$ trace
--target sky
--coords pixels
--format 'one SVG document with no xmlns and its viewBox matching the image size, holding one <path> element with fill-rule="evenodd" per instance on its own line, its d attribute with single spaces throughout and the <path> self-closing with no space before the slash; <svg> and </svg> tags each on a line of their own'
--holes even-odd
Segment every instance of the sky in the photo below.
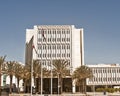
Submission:
<svg viewBox="0 0 120 96">
<path fill-rule="evenodd" d="M 6 55 L 6 61 L 16 61 L 24 63 L 25 61 L 25 43 L 26 29 L 32 29 L 34 25 L 55 25 L 53 24 L 62 25 L 75 25 L 76 28 L 83 28 L 84 30 L 84 46 L 85 64 L 92 64 L 103 63 L 107 64 L 114 63 L 120 63 L 120 10 L 120 0 L 0 0 L 0 56 L 2 56 Z"/>
</svg>

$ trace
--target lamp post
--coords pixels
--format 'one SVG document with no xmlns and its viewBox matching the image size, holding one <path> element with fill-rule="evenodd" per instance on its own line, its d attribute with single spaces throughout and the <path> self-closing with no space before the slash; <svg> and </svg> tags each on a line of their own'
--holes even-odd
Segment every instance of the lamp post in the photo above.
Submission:
<svg viewBox="0 0 120 96">
<path fill-rule="evenodd" d="M 50 46 L 51 52 L 50 50 L 51 58 L 51 96 L 52 96 L 53 89 L 52 85 L 53 87 L 53 78 L 52 80 L 53 76 L 52 70 L 53 68 L 52 62 L 53 64 L 52 59 L 52 39 L 51 42 L 51 48 Z M 51 35 L 51 40 L 52 38 L 52 33 Z"/>
</svg>

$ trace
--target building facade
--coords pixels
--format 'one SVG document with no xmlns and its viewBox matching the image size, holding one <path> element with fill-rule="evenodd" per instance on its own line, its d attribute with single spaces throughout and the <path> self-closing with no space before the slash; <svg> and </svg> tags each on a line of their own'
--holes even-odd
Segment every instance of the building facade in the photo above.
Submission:
<svg viewBox="0 0 120 96">
<path fill-rule="evenodd" d="M 82 27 L 81 29 L 74 28 L 76 27 L 73 25 L 39 25 L 35 25 L 33 29 L 26 29 L 26 59 L 25 63 L 27 64 L 31 64 L 31 60 L 34 59 L 36 59 L 41 60 L 42 64 L 43 67 L 47 67 L 49 69 L 50 66 L 47 65 L 51 65 L 53 60 L 60 59 L 68 60 L 70 63 L 68 67 L 71 73 L 75 70 L 75 68 L 80 66 L 83 65 L 84 65 L 84 46 L 83 35 L 83 31 Z M 75 91 L 75 84 L 72 89 L 73 90 Z M 35 50 L 32 50 L 32 47 L 33 45 Z M 53 81 L 55 79 L 54 77 Z M 63 83 L 65 81 L 64 79 Z M 65 86 L 64 83 L 63 86 Z M 70 78 L 65 78 L 68 79 Z M 71 86 L 72 88 L 72 85 Z"/>
<path fill-rule="evenodd" d="M 44 67 L 48 67 L 49 68 L 48 64 L 52 64 L 52 60 L 60 59 L 64 59 L 70 61 L 69 69 L 70 69 L 72 73 L 75 69 L 76 68 L 82 65 L 84 65 L 84 46 L 83 29 L 78 29 L 73 25 L 35 25 L 33 29 L 26 29 L 26 59 L 25 63 L 27 64 L 31 64 L 31 60 L 33 59 L 37 59 L 41 60 Z M 91 68 L 94 76 L 91 78 L 87 79 L 86 83 L 87 85 L 88 86 L 97 86 L 101 85 L 105 86 L 112 85 L 120 85 L 120 66 L 117 64 L 100 64 L 96 65 L 86 65 Z M 72 88 L 72 92 L 74 92 L 76 91 L 74 82 L 73 80 Z M 32 49 L 33 45 L 34 45 L 35 50 Z"/>
<path fill-rule="evenodd" d="M 91 68 L 93 73 L 93 77 L 92 78 L 88 78 L 87 81 L 87 85 L 90 86 L 97 86 L 101 85 L 106 86 L 120 86 L 120 65 L 118 64 L 98 64 L 94 65 L 86 65 Z"/>
<path fill-rule="evenodd" d="M 27 29 L 26 32 L 26 64 L 29 63 L 30 63 L 31 58 L 35 59 L 39 59 L 42 60 L 43 64 L 44 65 L 46 66 L 51 63 L 51 60 L 60 59 L 64 59 L 70 61 L 70 63 L 69 68 L 74 70 L 75 68 L 79 66 L 84 65 L 84 48 L 83 33 L 83 29 L 78 29 L 73 25 L 42 25 L 38 26 L 34 26 L 34 28 L 32 29 Z M 35 50 L 33 50 L 33 55 L 32 52 L 31 46 L 32 46 L 31 42 L 34 44 Z M 31 40 L 33 39 L 33 43 Z"/>
</svg>

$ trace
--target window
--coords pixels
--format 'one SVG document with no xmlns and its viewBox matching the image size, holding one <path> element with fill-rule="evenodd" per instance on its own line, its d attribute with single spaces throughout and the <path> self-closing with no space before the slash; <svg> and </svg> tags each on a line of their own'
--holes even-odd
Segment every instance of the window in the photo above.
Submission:
<svg viewBox="0 0 120 96">
<path fill-rule="evenodd" d="M 64 48 L 65 50 L 65 46 L 64 44 Z"/>
<path fill-rule="evenodd" d="M 60 38 L 57 38 L 58 43 L 60 40 Z"/>
<path fill-rule="evenodd" d="M 62 48 L 63 50 L 63 46 L 62 44 Z"/>
<path fill-rule="evenodd" d="M 48 43 L 50 41 L 48 37 Z"/>
<path fill-rule="evenodd" d="M 46 50 L 46 46 L 45 44 L 45 48 Z"/>
<path fill-rule="evenodd" d="M 51 38 L 49 38 L 49 42 L 51 42 Z"/>
<path fill-rule="evenodd" d="M 70 58 L 70 54 L 69 52 L 69 56 Z"/>
<path fill-rule="evenodd" d="M 41 42 L 41 38 L 38 38 L 38 42 Z"/>
<path fill-rule="evenodd" d="M 52 39 L 53 43 L 55 40 L 53 37 Z"/>
<path fill-rule="evenodd" d="M 49 35 L 49 31 L 48 29 L 48 33 Z"/>
<path fill-rule="evenodd" d="M 65 58 L 65 54 L 64 52 L 64 56 Z"/>
<path fill-rule="evenodd" d="M 62 40 L 63 41 L 64 41 L 63 37 Z"/>
<path fill-rule="evenodd" d="M 38 49 L 41 49 L 41 45 L 38 45 Z"/>
<path fill-rule="evenodd" d="M 70 42 L 70 38 L 68 38 L 69 40 Z"/>
<path fill-rule="evenodd" d="M 37 54 L 39 55 L 37 56 L 41 58 L 41 54 Z"/>
<path fill-rule="evenodd" d="M 67 45 L 67 49 L 70 49 L 70 45 Z"/>
<path fill-rule="evenodd" d="M 54 35 L 54 31 L 53 29 L 53 33 Z"/>
<path fill-rule="evenodd" d="M 56 58 L 56 53 L 55 56 Z"/>
<path fill-rule="evenodd" d="M 48 53 L 48 59 L 50 57 Z"/>
<path fill-rule="evenodd" d="M 45 56 L 46 58 L 46 54 L 44 54 Z"/>
<path fill-rule="evenodd" d="M 64 38 L 64 43 L 66 39 L 67 38 Z"/>
<path fill-rule="evenodd" d="M 50 35 L 52 33 L 50 29 L 49 33 L 50 31 Z"/>
<path fill-rule="evenodd" d="M 56 50 L 56 45 L 54 45 L 55 47 Z"/>
<path fill-rule="evenodd" d="M 43 45 L 43 49 L 45 49 L 45 45 Z"/>
<path fill-rule="evenodd" d="M 48 49 L 49 51 L 50 47 L 48 44 Z"/>
<path fill-rule="evenodd" d="M 61 49 L 61 46 L 59 45 L 57 45 L 57 49 Z"/>
<path fill-rule="evenodd" d="M 46 30 L 44 28 L 44 34 L 46 34 Z"/>
<path fill-rule="evenodd" d="M 68 28 L 67 33 L 68 34 L 70 34 L 70 30 Z"/>
<path fill-rule="evenodd" d="M 56 38 L 53 39 L 56 41 Z"/>
</svg>

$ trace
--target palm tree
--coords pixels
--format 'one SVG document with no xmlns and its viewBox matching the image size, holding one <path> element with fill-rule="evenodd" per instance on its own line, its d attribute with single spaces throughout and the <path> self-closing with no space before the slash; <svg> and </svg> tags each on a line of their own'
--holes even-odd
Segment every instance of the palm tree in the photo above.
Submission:
<svg viewBox="0 0 120 96">
<path fill-rule="evenodd" d="M 1 76 L 2 70 L 2 66 L 5 61 L 5 58 L 6 56 L 2 57 L 0 57 L 0 96 L 1 94 Z"/>
<path fill-rule="evenodd" d="M 33 75 L 35 88 L 37 86 L 36 83 L 36 78 L 40 77 L 41 71 L 41 65 L 39 61 L 40 60 L 33 60 Z"/>
<path fill-rule="evenodd" d="M 76 70 L 73 72 L 72 78 L 76 81 L 76 85 L 78 85 L 79 86 L 79 93 L 80 91 L 85 92 L 86 91 L 86 87 L 85 87 L 86 86 L 86 78 L 89 78 L 93 76 L 93 74 L 92 74 L 92 70 L 88 67 L 87 66 L 80 66 L 80 67 L 76 68 Z M 82 86 L 81 85 L 82 85 Z M 81 88 L 82 87 L 82 88 Z"/>
<path fill-rule="evenodd" d="M 10 93 L 12 93 L 12 79 L 15 74 L 15 61 L 10 61 L 6 63 L 5 70 L 6 74 L 9 75 L 10 79 Z"/>
<path fill-rule="evenodd" d="M 43 77 L 49 77 L 51 73 L 49 72 L 51 71 L 46 68 L 41 69 L 43 70 Z"/>
<path fill-rule="evenodd" d="M 24 83 L 24 92 L 27 92 L 25 91 L 29 92 L 29 87 L 28 87 L 30 83 L 29 84 L 31 74 L 30 73 L 30 66 L 28 65 L 24 65 L 26 66 L 22 67 L 21 72 L 21 78 L 23 79 Z M 26 89 L 27 87 L 27 91 Z"/>
<path fill-rule="evenodd" d="M 70 71 L 68 71 L 69 69 L 68 68 L 70 64 L 68 60 L 59 59 L 57 60 L 53 60 L 53 75 L 58 76 L 59 80 L 58 84 L 59 83 L 58 87 L 60 84 L 60 87 L 61 91 L 60 89 L 61 93 L 63 91 L 62 88 L 63 77 L 67 76 L 68 74 L 70 77 Z"/>
<path fill-rule="evenodd" d="M 22 76 L 21 72 L 22 74 L 22 67 L 23 67 L 20 63 L 16 62 L 15 65 L 15 76 L 17 79 L 17 84 L 18 94 L 20 90 L 19 89 L 19 82 L 21 78 L 22 80 L 21 76 L 22 78 L 21 74 Z"/>
<path fill-rule="evenodd" d="M 38 81 L 38 89 L 35 91 L 38 91 L 39 94 L 40 90 L 41 86 L 40 88 L 41 84 L 40 85 L 41 72 L 41 64 L 40 60 L 33 60 L 33 72 L 34 84 L 36 88 L 37 86 L 36 78 L 40 79 Z M 50 73 L 48 69 L 46 68 L 42 68 L 43 73 L 43 77 L 49 77 L 50 75 Z"/>
</svg>

